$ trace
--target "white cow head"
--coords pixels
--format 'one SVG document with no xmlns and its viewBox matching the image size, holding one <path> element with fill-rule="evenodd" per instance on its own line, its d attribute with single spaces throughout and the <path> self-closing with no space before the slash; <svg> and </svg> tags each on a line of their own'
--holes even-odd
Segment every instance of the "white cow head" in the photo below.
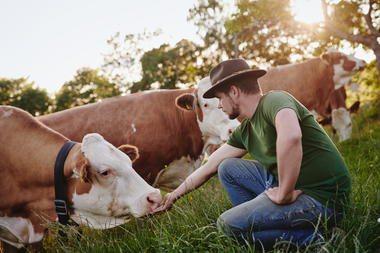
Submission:
<svg viewBox="0 0 380 253">
<path fill-rule="evenodd" d="M 350 115 L 350 111 L 345 108 L 341 107 L 340 108 L 332 110 L 331 116 L 332 120 L 331 127 L 332 127 L 333 135 L 335 131 L 338 136 L 340 142 L 350 138 L 352 133 L 352 124 Z"/>
<path fill-rule="evenodd" d="M 367 65 L 365 61 L 357 58 L 351 55 L 347 55 L 337 50 L 333 49 L 329 49 L 326 54 L 323 55 L 323 59 L 327 60 L 328 62 L 333 64 L 334 70 L 334 76 L 333 78 L 335 86 L 335 89 L 339 89 L 341 86 L 345 86 L 350 84 L 350 80 L 356 73 L 365 69 Z"/>
<path fill-rule="evenodd" d="M 103 139 L 103 137 L 97 134 L 89 134 L 84 137 L 82 144 L 82 151 L 85 157 L 90 161 L 92 169 L 88 172 L 85 165 L 78 164 L 74 170 L 74 176 L 82 178 L 84 173 L 91 183 L 89 190 L 85 193 L 76 191 L 73 195 L 72 201 L 74 204 L 75 214 L 71 216 L 73 220 L 80 224 L 88 225 L 93 228 L 100 229 L 110 228 L 125 223 L 129 221 L 128 217 L 131 215 L 138 217 L 144 216 L 154 210 L 161 201 L 160 191 L 147 184 L 135 171 L 132 167 L 132 159 L 125 153 L 130 154 L 133 160 L 138 156 L 136 147 L 127 145 L 123 145 L 118 149 Z"/>
<path fill-rule="evenodd" d="M 230 120 L 226 114 L 222 110 L 218 109 L 218 98 L 208 99 L 204 99 L 203 94 L 211 87 L 211 83 L 209 77 L 205 77 L 207 78 L 202 79 L 198 85 L 198 89 L 195 90 L 195 94 L 184 94 L 177 98 L 177 106 L 183 109 L 188 110 L 194 110 L 197 115 L 197 120 L 204 139 L 207 144 L 211 144 L 218 145 L 222 144 L 227 141 L 229 134 L 241 123 L 237 120 Z"/>
</svg>

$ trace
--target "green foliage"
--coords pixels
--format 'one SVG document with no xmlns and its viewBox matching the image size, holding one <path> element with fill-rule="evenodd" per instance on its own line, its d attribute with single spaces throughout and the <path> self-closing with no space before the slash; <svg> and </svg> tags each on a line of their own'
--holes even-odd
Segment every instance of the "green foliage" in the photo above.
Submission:
<svg viewBox="0 0 380 253">
<path fill-rule="evenodd" d="M 95 69 L 84 68 L 76 71 L 78 72 L 71 81 L 65 83 L 60 90 L 56 95 L 56 106 L 55 111 L 59 111 L 77 106 L 93 103 L 105 98 L 116 96 L 121 94 L 120 90 L 115 84 L 110 82 L 106 77 L 100 74 L 99 70 Z"/>
<path fill-rule="evenodd" d="M 206 31 L 207 36 L 204 40 L 207 47 L 215 47 L 220 49 L 231 58 L 236 57 L 234 49 L 235 43 L 239 44 L 238 56 L 247 60 L 253 60 L 258 64 L 283 65 L 291 62 L 291 56 L 298 55 L 300 59 L 304 59 L 310 56 L 314 49 L 310 47 L 311 43 L 316 40 L 315 30 L 318 25 L 308 25 L 295 21 L 291 9 L 291 1 L 274 0 L 238 1 L 237 6 L 237 10 L 228 20 L 226 16 L 224 19 L 219 18 L 218 14 L 223 12 L 223 4 L 215 5 L 213 1 L 204 1 L 200 0 L 197 7 L 191 8 L 189 19 L 194 21 L 197 26 Z M 224 29 L 216 29 L 209 24 L 214 22 L 215 16 L 217 20 L 222 20 Z M 223 38 L 211 40 L 208 38 Z M 234 40 L 234 35 L 236 35 L 236 43 Z"/>
<path fill-rule="evenodd" d="M 208 48 L 213 50 L 208 52 L 208 57 L 212 57 L 212 62 L 202 61 L 206 64 L 210 64 L 213 62 L 219 63 L 222 59 L 222 55 L 225 54 L 230 58 L 233 58 L 234 52 L 233 35 L 229 34 L 226 34 L 225 27 L 225 23 L 229 16 L 227 11 L 230 6 L 224 1 L 207 0 L 199 0 L 198 5 L 194 5 L 189 11 L 188 21 L 192 21 L 198 28 L 198 35 L 202 38 L 204 43 L 204 47 L 203 51 L 207 51 Z M 213 63 L 212 66 L 216 66 Z"/>
<path fill-rule="evenodd" d="M 146 52 L 144 54 L 140 61 L 142 65 L 142 78 L 140 82 L 135 82 L 131 88 L 132 93 L 141 90 L 146 90 L 154 88 L 169 89 L 177 89 L 179 84 L 185 84 L 187 83 L 194 84 L 202 78 L 207 75 L 210 69 L 206 65 L 204 69 L 196 63 L 200 53 L 200 48 L 192 42 L 187 40 L 182 40 L 173 47 L 167 44 L 164 44 L 159 47 Z M 155 84 L 159 87 L 152 87 L 152 84 Z"/>
<path fill-rule="evenodd" d="M 376 61 L 374 60 L 367 65 L 366 69 L 354 76 L 352 80 L 354 82 L 360 83 L 362 86 L 362 91 L 361 93 L 362 99 L 360 100 L 365 101 L 372 101 L 380 104 L 380 98 L 379 100 L 380 90 L 380 82 L 379 73 L 377 68 Z"/>
<path fill-rule="evenodd" d="M 104 63 L 102 68 L 105 72 L 106 76 L 108 77 L 121 88 L 125 89 L 127 92 L 136 80 L 142 79 L 141 78 L 140 74 L 141 70 L 140 58 L 144 55 L 144 43 L 145 43 L 160 35 L 163 32 L 159 29 L 151 34 L 145 30 L 141 33 L 135 34 L 127 34 L 123 38 L 119 32 L 106 41 L 110 48 L 110 51 L 104 55 Z"/>
<path fill-rule="evenodd" d="M 28 83 L 27 79 L 23 78 L 17 79 L 10 79 L 2 78 L 0 81 L 0 104 L 14 106 L 22 109 L 30 113 L 35 116 L 46 114 L 51 109 L 52 101 L 49 97 L 46 89 L 42 89 L 39 87 L 33 88 L 35 82 Z"/>
</svg>

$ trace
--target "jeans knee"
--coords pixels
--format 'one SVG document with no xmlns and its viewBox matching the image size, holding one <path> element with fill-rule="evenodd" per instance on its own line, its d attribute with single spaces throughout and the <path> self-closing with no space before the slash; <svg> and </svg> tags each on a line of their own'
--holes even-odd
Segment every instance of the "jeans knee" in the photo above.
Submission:
<svg viewBox="0 0 380 253">
<path fill-rule="evenodd" d="M 229 232 L 231 232 L 229 228 L 228 223 L 222 218 L 222 214 L 217 220 L 217 227 L 220 233 L 223 234 L 230 235 L 231 233 Z"/>
<path fill-rule="evenodd" d="M 229 173 L 228 170 L 231 169 L 234 164 L 234 160 L 237 158 L 227 158 L 220 163 L 218 167 L 218 173 L 219 177 L 225 178 Z"/>
</svg>

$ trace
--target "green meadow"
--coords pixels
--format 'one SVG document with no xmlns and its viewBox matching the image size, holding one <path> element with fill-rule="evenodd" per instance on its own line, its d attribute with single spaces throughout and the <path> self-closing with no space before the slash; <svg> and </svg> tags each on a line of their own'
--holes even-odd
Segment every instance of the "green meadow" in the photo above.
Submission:
<svg viewBox="0 0 380 253">
<path fill-rule="evenodd" d="M 217 232 L 216 221 L 220 214 L 233 206 L 228 196 L 221 185 L 216 175 L 202 187 L 178 200 L 170 212 L 140 220 L 134 219 L 127 224 L 109 230 L 93 230 L 82 226 L 79 232 L 72 232 L 68 239 L 63 241 L 57 238 L 56 233 L 58 228 L 57 224 L 49 225 L 49 232 L 45 238 L 42 251 L 49 252 L 229 252 L 264 252 L 262 248 L 247 244 L 237 244 L 233 239 Z M 380 171 L 380 131 L 379 106 L 362 106 L 358 115 L 352 115 L 353 125 L 353 133 L 352 138 L 341 143 L 332 135 L 329 127 L 325 128 L 346 161 L 352 177 L 352 183 L 351 208 L 334 233 L 327 229 L 325 242 L 291 250 L 284 244 L 269 252 L 380 252 L 380 225 L 377 221 L 380 216 Z M 28 250 L 33 250 L 30 246 Z"/>
</svg>

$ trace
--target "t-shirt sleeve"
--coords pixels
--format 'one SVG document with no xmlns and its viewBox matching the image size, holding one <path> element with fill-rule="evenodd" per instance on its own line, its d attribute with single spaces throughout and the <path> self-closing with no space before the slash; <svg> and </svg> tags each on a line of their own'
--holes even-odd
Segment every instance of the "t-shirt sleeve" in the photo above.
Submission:
<svg viewBox="0 0 380 253">
<path fill-rule="evenodd" d="M 245 121 L 249 120 L 248 119 L 244 119 L 242 123 L 231 133 L 227 141 L 227 144 L 236 148 L 242 149 L 246 149 L 246 148 L 243 144 L 241 136 L 242 136 L 241 133 L 243 125 L 245 125 Z"/>
<path fill-rule="evenodd" d="M 272 93 L 268 93 L 265 101 L 266 105 L 264 106 L 263 107 L 263 115 L 266 121 L 274 126 L 275 126 L 275 117 L 278 112 L 282 109 L 286 108 L 290 108 L 294 110 L 296 113 L 299 120 L 301 120 L 301 118 L 297 107 L 291 95 L 285 92 L 270 92 Z"/>
</svg>

